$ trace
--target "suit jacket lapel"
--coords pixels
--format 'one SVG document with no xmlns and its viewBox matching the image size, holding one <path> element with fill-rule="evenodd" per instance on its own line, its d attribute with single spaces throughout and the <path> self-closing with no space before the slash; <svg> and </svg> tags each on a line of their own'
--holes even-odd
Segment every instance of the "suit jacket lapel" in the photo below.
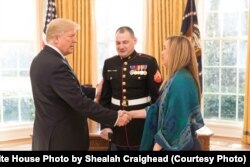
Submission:
<svg viewBox="0 0 250 167">
<path fill-rule="evenodd" d="M 74 72 L 74 71 L 69 64 L 67 60 L 62 58 L 63 63 L 65 63 L 68 67 L 70 70 L 70 71 L 75 78 L 79 86 L 81 86 L 81 85 L 77 77 Z"/>
<path fill-rule="evenodd" d="M 65 59 L 60 55 L 61 54 L 57 52 L 57 51 L 50 47 L 46 45 L 45 45 L 44 49 L 48 51 L 48 52 L 52 52 L 52 55 L 55 56 L 59 57 L 62 62 L 67 65 L 70 70 L 71 74 L 75 77 L 75 79 L 80 87 L 81 87 L 81 85 L 73 70 L 66 59 Z"/>
</svg>

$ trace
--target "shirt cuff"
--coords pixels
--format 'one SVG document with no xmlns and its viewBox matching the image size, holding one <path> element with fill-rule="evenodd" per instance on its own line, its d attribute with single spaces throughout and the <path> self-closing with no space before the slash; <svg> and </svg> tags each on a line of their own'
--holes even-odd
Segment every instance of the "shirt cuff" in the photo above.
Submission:
<svg viewBox="0 0 250 167">
<path fill-rule="evenodd" d="M 118 121 L 119 117 L 119 112 L 122 110 L 117 111 L 118 113 L 118 115 L 116 121 L 114 125 L 114 127 L 117 126 Z"/>
</svg>

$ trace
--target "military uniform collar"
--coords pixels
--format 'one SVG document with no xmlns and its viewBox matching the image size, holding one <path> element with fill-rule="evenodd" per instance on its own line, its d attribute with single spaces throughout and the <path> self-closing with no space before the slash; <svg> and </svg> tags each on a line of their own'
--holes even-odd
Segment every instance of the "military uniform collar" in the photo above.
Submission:
<svg viewBox="0 0 250 167">
<path fill-rule="evenodd" d="M 133 58 L 137 55 L 137 52 L 135 50 L 133 53 L 132 51 L 132 55 L 131 53 L 128 57 L 124 58 L 122 58 L 121 57 L 122 61 L 127 61 Z"/>
</svg>

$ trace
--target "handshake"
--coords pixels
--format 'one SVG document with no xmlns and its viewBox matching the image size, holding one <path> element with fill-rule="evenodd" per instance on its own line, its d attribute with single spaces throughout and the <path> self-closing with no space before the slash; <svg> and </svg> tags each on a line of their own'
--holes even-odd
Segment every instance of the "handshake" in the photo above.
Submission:
<svg viewBox="0 0 250 167">
<path fill-rule="evenodd" d="M 132 115 L 128 112 L 124 110 L 119 110 L 118 112 L 118 116 L 117 120 L 115 124 L 115 126 L 120 126 L 118 127 L 123 126 L 124 126 L 128 124 L 132 119 Z"/>
<path fill-rule="evenodd" d="M 128 124 L 132 119 L 137 118 L 146 118 L 146 111 L 145 109 L 141 109 L 139 110 L 133 110 L 128 112 L 128 111 L 123 110 L 119 110 L 118 113 L 118 118 L 115 124 L 115 126 L 124 126 Z M 109 140 L 111 140 L 109 134 L 110 136 L 113 132 L 111 128 L 105 128 L 103 129 L 102 129 L 100 134 L 103 139 L 111 141 Z"/>
<path fill-rule="evenodd" d="M 118 113 L 118 117 L 116 122 L 114 126 L 124 126 L 128 124 L 132 119 L 132 115 L 128 112 L 123 110 L 119 110 Z M 105 128 L 101 130 L 100 135 L 103 139 L 110 141 L 111 141 L 111 136 L 109 136 L 113 134 L 113 132 L 111 128 Z"/>
</svg>

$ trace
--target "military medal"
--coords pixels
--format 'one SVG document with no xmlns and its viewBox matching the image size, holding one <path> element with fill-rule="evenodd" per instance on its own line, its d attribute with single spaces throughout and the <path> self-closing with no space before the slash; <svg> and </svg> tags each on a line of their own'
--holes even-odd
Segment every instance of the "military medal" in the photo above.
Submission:
<svg viewBox="0 0 250 167">
<path fill-rule="evenodd" d="M 137 68 L 133 65 L 131 65 L 130 68 L 131 69 L 129 73 L 131 74 L 129 75 L 135 75 L 135 68 Z"/>
<path fill-rule="evenodd" d="M 143 65 L 143 75 L 147 75 L 147 65 Z"/>
</svg>

